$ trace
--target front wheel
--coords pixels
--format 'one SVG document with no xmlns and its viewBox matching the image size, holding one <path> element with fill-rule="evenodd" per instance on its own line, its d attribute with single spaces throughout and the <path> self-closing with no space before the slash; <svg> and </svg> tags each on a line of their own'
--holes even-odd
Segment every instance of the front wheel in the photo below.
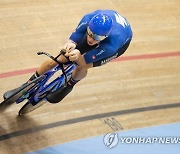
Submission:
<svg viewBox="0 0 180 154">
<path fill-rule="evenodd" d="M 45 101 L 41 100 L 43 101 L 38 102 L 37 104 L 33 106 L 29 101 L 25 103 L 21 109 L 20 109 L 18 114 L 20 115 L 18 116 L 24 115 L 28 113 L 33 111 L 34 110 L 38 108 L 47 102 Z"/>
</svg>

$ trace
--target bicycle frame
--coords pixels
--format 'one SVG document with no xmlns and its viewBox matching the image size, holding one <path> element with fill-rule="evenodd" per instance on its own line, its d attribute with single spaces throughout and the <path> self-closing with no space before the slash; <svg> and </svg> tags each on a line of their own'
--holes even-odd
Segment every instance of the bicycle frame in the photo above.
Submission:
<svg viewBox="0 0 180 154">
<path fill-rule="evenodd" d="M 62 73 L 52 81 L 49 83 L 47 83 L 50 78 L 57 72 L 61 70 L 60 65 L 58 65 L 54 68 L 49 71 L 42 76 L 46 76 L 45 77 L 42 81 L 40 81 L 33 87 L 27 91 L 23 93 L 23 95 L 19 98 L 16 101 L 17 104 L 21 102 L 25 99 L 28 99 L 31 104 L 36 105 L 39 101 L 44 100 L 46 100 L 46 97 L 48 93 L 53 92 L 57 90 L 63 86 L 65 85 L 66 80 L 70 78 L 72 73 L 76 66 L 76 64 L 75 63 L 72 63 L 64 65 L 65 67 Z"/>
</svg>

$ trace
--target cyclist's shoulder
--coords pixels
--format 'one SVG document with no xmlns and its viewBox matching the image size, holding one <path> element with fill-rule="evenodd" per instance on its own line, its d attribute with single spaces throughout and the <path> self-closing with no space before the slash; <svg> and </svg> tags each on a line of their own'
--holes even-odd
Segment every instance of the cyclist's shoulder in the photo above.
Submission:
<svg viewBox="0 0 180 154">
<path fill-rule="evenodd" d="M 108 38 L 101 42 L 100 42 L 99 46 L 102 48 L 106 49 L 110 49 L 111 51 L 115 51 L 124 45 L 124 44 L 127 40 L 131 40 L 132 39 L 132 35 L 130 34 L 128 34 L 123 32 L 119 33 L 115 32 L 111 34 Z"/>
</svg>

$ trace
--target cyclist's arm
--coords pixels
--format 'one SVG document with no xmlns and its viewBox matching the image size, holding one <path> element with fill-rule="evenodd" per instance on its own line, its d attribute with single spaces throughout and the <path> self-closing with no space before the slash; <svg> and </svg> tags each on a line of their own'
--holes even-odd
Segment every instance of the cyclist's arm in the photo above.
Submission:
<svg viewBox="0 0 180 154">
<path fill-rule="evenodd" d="M 115 54 L 118 48 L 118 46 L 116 46 L 113 44 L 111 44 L 108 40 L 107 42 L 100 44 L 99 47 L 96 48 L 88 52 L 83 55 L 85 60 L 87 64 L 92 63 L 93 63 L 102 59 L 110 56 L 114 54 L 114 52 Z"/>
<path fill-rule="evenodd" d="M 63 49 L 65 49 L 71 51 L 76 48 L 76 46 L 82 39 L 86 33 L 88 24 L 90 19 L 89 16 L 90 15 L 85 15 L 81 20 L 74 32 L 73 32 L 69 38 L 69 40 L 64 44 Z"/>
<path fill-rule="evenodd" d="M 69 38 L 70 40 L 77 43 L 78 44 L 82 39 L 86 33 L 87 31 L 88 24 L 90 20 L 90 15 L 88 14 L 84 16 L 79 23 L 75 30 L 71 35 Z"/>
</svg>

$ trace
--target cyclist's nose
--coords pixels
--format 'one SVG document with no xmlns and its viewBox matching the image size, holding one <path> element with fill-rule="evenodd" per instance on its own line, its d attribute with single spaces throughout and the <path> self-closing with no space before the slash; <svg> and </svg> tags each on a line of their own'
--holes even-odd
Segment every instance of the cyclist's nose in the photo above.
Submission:
<svg viewBox="0 0 180 154">
<path fill-rule="evenodd" d="M 94 40 L 92 37 L 88 36 L 87 39 L 88 43 L 92 44 L 96 44 L 98 41 Z"/>
</svg>

